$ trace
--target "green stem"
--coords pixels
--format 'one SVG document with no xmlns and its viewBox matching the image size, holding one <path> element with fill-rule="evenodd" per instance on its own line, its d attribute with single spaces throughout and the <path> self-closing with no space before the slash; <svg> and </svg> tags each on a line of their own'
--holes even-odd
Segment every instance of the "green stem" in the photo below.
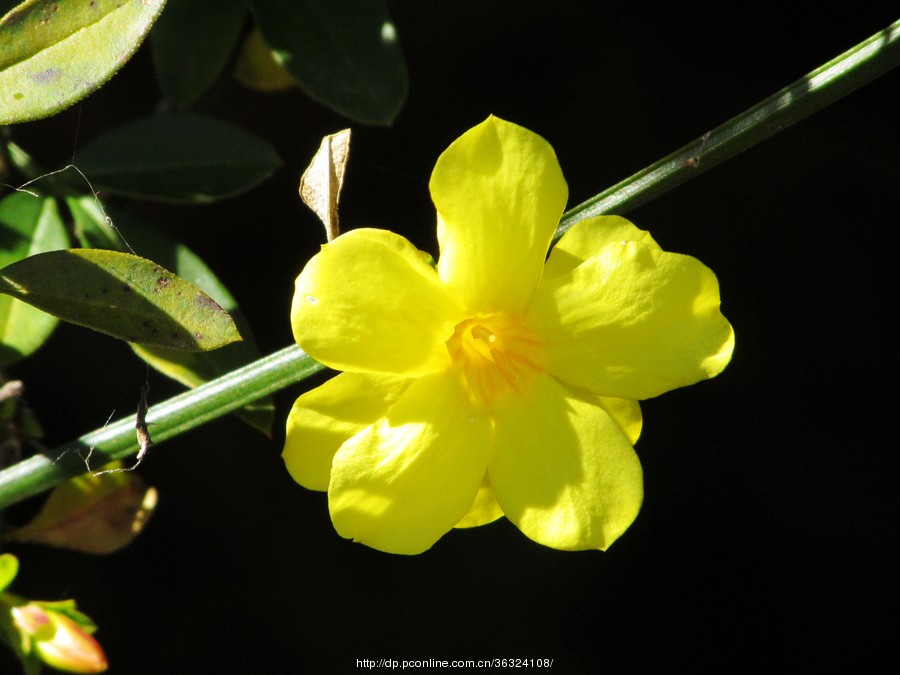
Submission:
<svg viewBox="0 0 900 675">
<path fill-rule="evenodd" d="M 257 399 L 308 377 L 324 368 L 296 346 L 291 346 L 201 386 L 151 407 L 147 420 L 154 442 L 163 441 L 237 409 Z M 90 463 L 93 470 L 110 461 L 134 454 L 138 448 L 135 432 L 135 414 L 78 438 L 74 442 L 24 460 L 0 473 L 0 509 L 51 488 L 66 479 L 86 471 L 85 459 L 93 447 Z"/>
<path fill-rule="evenodd" d="M 562 218 L 554 240 L 556 240 L 577 221 L 602 214 L 623 214 L 661 195 L 751 147 L 830 104 L 900 64 L 900 19 L 889 26 L 770 97 L 657 162 L 566 212 Z"/>
<path fill-rule="evenodd" d="M 556 234 L 557 238 L 578 220 L 602 214 L 621 214 L 666 192 L 800 120 L 886 72 L 900 63 L 900 25 L 898 21 L 774 95 L 660 161 L 565 213 Z M 297 347 L 289 347 L 207 384 L 152 407 L 148 418 L 155 441 L 164 440 L 239 408 L 256 399 L 302 380 L 324 368 Z M 85 470 L 84 461 L 78 457 L 93 448 L 92 466 L 133 454 L 138 449 L 134 429 L 135 417 L 131 416 L 80 438 L 47 454 L 38 455 L 0 472 L 0 509 L 48 489 L 62 481 Z"/>
</svg>

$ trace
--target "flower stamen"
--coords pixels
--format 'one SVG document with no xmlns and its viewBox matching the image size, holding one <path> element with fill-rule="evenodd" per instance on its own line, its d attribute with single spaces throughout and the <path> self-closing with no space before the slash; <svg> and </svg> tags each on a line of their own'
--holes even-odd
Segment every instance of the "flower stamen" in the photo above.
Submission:
<svg viewBox="0 0 900 675">
<path fill-rule="evenodd" d="M 465 379 L 475 400 L 489 406 L 502 391 L 520 390 L 530 382 L 531 376 L 543 370 L 540 344 L 520 321 L 500 313 L 467 318 L 458 324 L 447 345 L 454 368 L 458 369 Z"/>
</svg>

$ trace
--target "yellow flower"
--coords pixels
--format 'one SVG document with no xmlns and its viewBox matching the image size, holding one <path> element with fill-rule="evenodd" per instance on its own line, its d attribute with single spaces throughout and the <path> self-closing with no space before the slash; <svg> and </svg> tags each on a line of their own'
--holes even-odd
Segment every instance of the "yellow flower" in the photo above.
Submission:
<svg viewBox="0 0 900 675">
<path fill-rule="evenodd" d="M 626 530 L 638 513 L 643 495 L 641 467 L 632 446 L 641 430 L 639 400 L 719 374 L 731 358 L 734 331 L 719 311 L 719 288 L 714 274 L 696 259 L 662 251 L 649 235 L 620 217 L 600 217 L 577 222 L 545 257 L 567 198 L 567 187 L 552 148 L 544 139 L 521 127 L 492 116 L 456 140 L 439 158 L 429 184 L 436 208 L 440 257 L 437 264 L 402 237 L 384 230 L 357 229 L 340 236 L 311 259 L 297 279 L 291 317 L 294 335 L 302 348 L 325 365 L 345 372 L 298 398 L 288 418 L 284 460 L 294 480 L 311 489 L 328 491 L 331 519 L 339 534 L 384 551 L 409 554 L 425 551 L 451 528 L 482 525 L 504 515 L 534 541 L 562 550 L 604 549 Z"/>
</svg>

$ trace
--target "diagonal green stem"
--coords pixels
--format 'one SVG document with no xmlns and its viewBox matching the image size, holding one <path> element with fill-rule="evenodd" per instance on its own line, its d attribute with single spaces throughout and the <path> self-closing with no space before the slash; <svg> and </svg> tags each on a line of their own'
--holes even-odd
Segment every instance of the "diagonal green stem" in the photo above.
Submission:
<svg viewBox="0 0 900 675">
<path fill-rule="evenodd" d="M 817 111 L 900 64 L 900 25 L 898 21 L 767 99 L 656 163 L 565 213 L 560 222 L 557 238 L 578 220 L 602 214 L 623 213 L 664 193 Z M 162 441 L 239 408 L 256 399 L 302 380 L 324 368 L 297 347 L 289 347 L 209 383 L 152 407 L 148 416 L 154 440 Z M 133 454 L 138 450 L 134 429 L 135 417 L 131 416 L 82 437 L 50 452 L 30 458 L 0 472 L 0 509 L 48 489 L 70 477 L 85 471 L 85 464 L 76 454 L 84 455 L 93 447 L 92 467 Z"/>
<path fill-rule="evenodd" d="M 153 440 L 158 443 L 237 409 L 257 399 L 308 377 L 324 368 L 296 346 L 291 346 L 166 401 L 152 406 L 147 416 Z M 91 452 L 90 464 L 93 471 L 107 462 L 134 454 L 138 449 L 135 431 L 135 414 L 87 434 L 68 444 L 24 460 L 0 473 L 0 509 L 51 488 L 66 479 L 86 471 L 84 458 Z"/>
</svg>

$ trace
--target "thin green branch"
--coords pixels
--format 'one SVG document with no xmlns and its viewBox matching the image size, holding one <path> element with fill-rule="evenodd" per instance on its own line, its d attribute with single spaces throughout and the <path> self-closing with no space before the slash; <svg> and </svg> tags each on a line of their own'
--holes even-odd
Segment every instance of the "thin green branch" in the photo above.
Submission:
<svg viewBox="0 0 900 675">
<path fill-rule="evenodd" d="M 900 25 L 898 21 L 769 98 L 660 161 L 565 213 L 557 233 L 557 238 L 578 220 L 601 214 L 624 213 L 695 177 L 831 103 L 900 64 Z M 155 442 L 162 441 L 239 408 L 256 399 L 302 380 L 324 368 L 297 347 L 289 347 L 207 384 L 152 407 L 148 416 Z M 93 447 L 92 466 L 133 454 L 138 448 L 134 429 L 135 417 L 131 416 L 82 437 L 70 444 L 31 458 L 0 472 L 0 509 L 48 489 L 68 478 L 85 471 L 83 457 Z"/>
<path fill-rule="evenodd" d="M 208 383 L 151 407 L 147 419 L 154 442 L 163 441 L 235 410 L 257 399 L 308 377 L 324 368 L 296 346 L 290 346 Z M 24 460 L 0 473 L 0 509 L 51 488 L 66 479 L 86 471 L 85 459 L 91 451 L 90 466 L 95 471 L 105 463 L 132 455 L 138 450 L 135 428 L 135 414 L 78 438 L 74 442 Z"/>
</svg>

